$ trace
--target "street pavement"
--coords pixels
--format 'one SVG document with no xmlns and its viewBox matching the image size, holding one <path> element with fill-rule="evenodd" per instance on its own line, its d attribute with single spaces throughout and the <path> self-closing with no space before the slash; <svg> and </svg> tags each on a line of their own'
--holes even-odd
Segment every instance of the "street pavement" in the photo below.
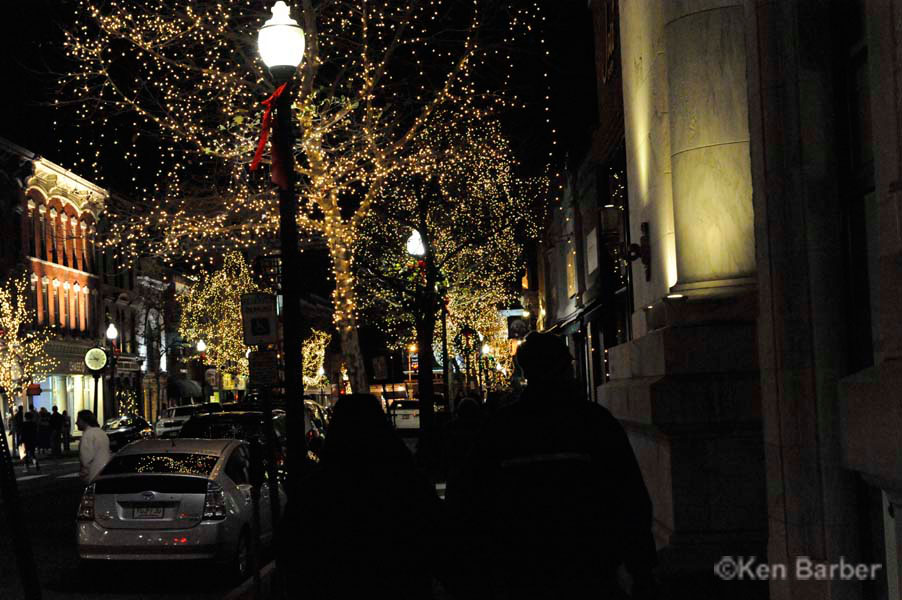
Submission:
<svg viewBox="0 0 902 600">
<path fill-rule="evenodd" d="M 179 564 L 163 563 L 147 564 L 115 563 L 87 573 L 78 568 L 75 533 L 75 516 L 83 487 L 78 475 L 79 466 L 77 455 L 71 454 L 61 459 L 46 459 L 41 461 L 41 471 L 28 473 L 21 466 L 15 469 L 22 509 L 30 536 L 44 599 L 91 600 L 97 599 L 122 600 L 170 599 L 177 600 L 222 598 L 230 589 L 222 573 L 215 573 L 213 568 L 186 563 Z M 23 597 L 13 546 L 5 514 L 0 514 L 0 600 L 17 600 Z M 6 510 L 0 500 L 0 511 Z"/>
</svg>

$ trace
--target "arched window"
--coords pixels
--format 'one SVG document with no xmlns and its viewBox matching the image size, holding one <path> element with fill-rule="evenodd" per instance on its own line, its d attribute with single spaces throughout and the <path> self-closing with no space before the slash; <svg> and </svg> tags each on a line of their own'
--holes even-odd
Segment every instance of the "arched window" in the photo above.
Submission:
<svg viewBox="0 0 902 600">
<path fill-rule="evenodd" d="M 54 209 L 50 209 L 49 213 L 50 217 L 49 230 L 50 228 L 50 247 L 51 253 L 49 260 L 54 263 L 59 264 L 58 240 L 57 223 L 57 211 Z"/>
<path fill-rule="evenodd" d="M 28 216 L 28 226 L 30 230 L 28 234 L 29 242 L 29 256 L 36 257 L 36 217 L 37 213 L 36 206 L 33 200 L 29 198 L 27 202 Z"/>
<path fill-rule="evenodd" d="M 30 279 L 30 292 L 28 298 L 28 307 L 32 315 L 32 324 L 35 325 L 39 321 L 38 305 L 38 292 L 37 288 L 38 280 L 38 276 L 34 273 L 32 273 Z"/>
<path fill-rule="evenodd" d="M 80 308 L 81 308 L 80 298 L 81 286 L 77 283 L 73 286 L 74 298 L 74 316 L 73 320 L 75 329 L 81 333 L 83 330 L 83 322 Z"/>
<path fill-rule="evenodd" d="M 65 212 L 61 212 L 59 219 L 60 222 L 58 227 L 61 258 L 60 263 L 64 266 L 70 266 L 68 251 L 68 222 L 69 218 Z"/>
<path fill-rule="evenodd" d="M 49 279 L 45 276 L 42 280 L 42 301 L 41 312 L 42 316 L 41 323 L 45 325 L 50 325 L 49 298 Z"/>
<path fill-rule="evenodd" d="M 36 252 L 35 256 L 40 259 L 49 260 L 49 253 L 46 236 L 46 218 L 47 208 L 43 205 L 38 206 L 38 221 L 36 235 Z"/>
<path fill-rule="evenodd" d="M 53 283 L 53 288 L 52 292 L 54 301 L 54 312 L 53 319 L 54 323 L 60 327 L 64 326 L 63 316 L 61 311 L 60 292 L 61 294 L 60 286 L 60 282 L 54 278 Z"/>
</svg>

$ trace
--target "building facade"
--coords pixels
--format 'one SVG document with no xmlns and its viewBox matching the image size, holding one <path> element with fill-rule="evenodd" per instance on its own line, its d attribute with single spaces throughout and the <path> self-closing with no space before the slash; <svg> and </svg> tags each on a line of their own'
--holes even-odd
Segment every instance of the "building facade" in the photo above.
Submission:
<svg viewBox="0 0 902 600">
<path fill-rule="evenodd" d="M 40 385 L 40 394 L 17 399 L 18 404 L 26 403 L 35 409 L 56 407 L 72 416 L 82 408 L 95 409 L 94 378 L 86 372 L 83 360 L 85 352 L 101 340 L 102 312 L 100 281 L 97 275 L 95 239 L 97 224 L 109 195 L 106 191 L 52 162 L 5 140 L 0 140 L 0 159 L 3 165 L 4 205 L 3 236 L 7 241 L 3 247 L 2 263 L 4 276 L 24 270 L 30 281 L 28 302 L 37 315 L 34 326 L 51 328 L 55 334 L 45 349 L 57 365 Z M 98 387 L 97 404 L 100 419 L 109 414 L 104 408 L 102 387 Z"/>
<path fill-rule="evenodd" d="M 538 327 L 566 335 L 589 397 L 606 406 L 626 427 L 654 502 L 655 532 L 664 573 L 708 572 L 724 556 L 757 556 L 762 563 L 791 565 L 801 556 L 825 566 L 845 561 L 880 564 L 876 579 L 815 581 L 776 577 L 765 584 L 771 598 L 900 598 L 900 502 L 902 498 L 902 412 L 894 391 L 902 374 L 900 176 L 902 169 L 902 5 L 898 1 L 833 3 L 741 1 L 655 2 L 592 0 L 599 111 L 592 147 L 568 169 L 563 194 L 536 254 Z"/>
</svg>

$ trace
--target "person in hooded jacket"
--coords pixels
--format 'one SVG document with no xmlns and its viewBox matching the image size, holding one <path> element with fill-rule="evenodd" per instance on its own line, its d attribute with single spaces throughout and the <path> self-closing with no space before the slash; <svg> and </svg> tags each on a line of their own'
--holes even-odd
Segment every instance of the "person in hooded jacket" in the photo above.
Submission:
<svg viewBox="0 0 902 600">
<path fill-rule="evenodd" d="M 380 597 L 402 600 L 418 600 L 432 597 L 432 580 L 436 559 L 436 544 L 441 506 L 433 486 L 415 467 L 412 455 L 386 419 L 377 399 L 364 393 L 343 396 L 336 404 L 319 463 L 302 482 L 302 498 L 286 506 L 285 523 L 278 544 L 280 568 L 284 569 L 287 589 L 303 589 L 306 596 L 323 600 Z"/>
<path fill-rule="evenodd" d="M 621 564 L 632 577 L 632 598 L 654 598 L 656 587 L 652 571 L 656 563 L 651 501 L 624 429 L 608 410 L 584 399 L 574 378 L 570 352 L 558 336 L 532 332 L 520 346 L 515 357 L 528 382 L 519 400 L 498 409 L 483 427 L 465 468 L 447 482 L 446 499 L 454 519 L 456 536 L 450 542 L 467 561 L 462 563 L 456 591 L 460 597 L 559 600 L 623 598 L 617 574 Z"/>
</svg>

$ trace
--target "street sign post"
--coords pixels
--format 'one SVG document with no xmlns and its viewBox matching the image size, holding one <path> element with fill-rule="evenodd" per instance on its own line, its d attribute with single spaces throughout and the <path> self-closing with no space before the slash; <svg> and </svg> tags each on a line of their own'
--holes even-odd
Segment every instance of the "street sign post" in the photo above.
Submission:
<svg viewBox="0 0 902 600">
<path fill-rule="evenodd" d="M 246 345 L 253 346 L 278 343 L 278 334 L 276 316 L 276 301 L 274 295 L 262 293 L 242 294 L 241 306 L 244 340 Z"/>
</svg>

